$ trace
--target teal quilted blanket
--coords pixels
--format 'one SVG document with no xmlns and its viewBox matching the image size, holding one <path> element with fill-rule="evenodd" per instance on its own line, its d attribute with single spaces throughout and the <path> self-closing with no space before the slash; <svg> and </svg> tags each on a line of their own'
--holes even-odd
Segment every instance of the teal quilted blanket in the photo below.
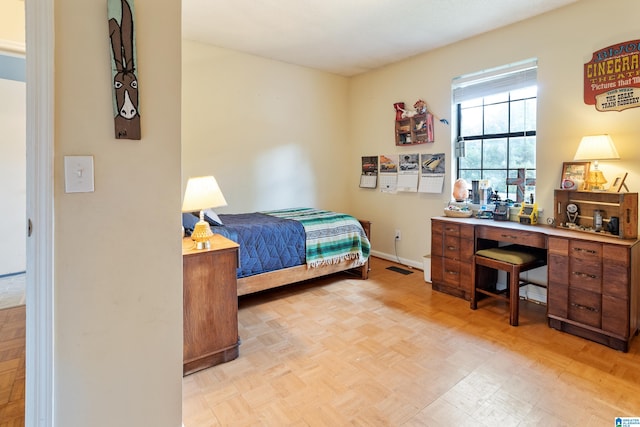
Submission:
<svg viewBox="0 0 640 427">
<path fill-rule="evenodd" d="M 306 263 L 308 267 L 316 267 L 328 264 L 334 264 L 346 260 L 360 260 L 362 265 L 366 262 L 370 253 L 370 243 L 359 221 L 347 214 L 309 208 L 296 208 L 262 212 L 261 213 L 287 219 L 299 221 L 303 226 L 306 234 Z"/>
</svg>

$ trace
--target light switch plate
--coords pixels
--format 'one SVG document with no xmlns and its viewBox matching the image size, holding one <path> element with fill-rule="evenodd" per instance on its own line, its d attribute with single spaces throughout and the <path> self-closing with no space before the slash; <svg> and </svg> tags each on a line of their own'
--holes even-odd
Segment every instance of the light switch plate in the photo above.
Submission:
<svg viewBox="0 0 640 427">
<path fill-rule="evenodd" d="M 90 192 L 94 192 L 94 167 L 93 156 L 65 156 L 64 159 L 65 183 L 65 193 Z"/>
</svg>

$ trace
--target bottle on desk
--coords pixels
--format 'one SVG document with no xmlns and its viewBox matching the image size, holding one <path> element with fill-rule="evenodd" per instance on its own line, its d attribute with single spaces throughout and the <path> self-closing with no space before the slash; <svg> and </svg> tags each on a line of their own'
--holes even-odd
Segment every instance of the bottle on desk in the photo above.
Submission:
<svg viewBox="0 0 640 427">
<path fill-rule="evenodd" d="M 593 227 L 596 232 L 598 232 L 602 230 L 602 226 L 603 222 L 602 218 L 602 214 L 600 210 L 594 210 L 593 219 Z"/>
</svg>

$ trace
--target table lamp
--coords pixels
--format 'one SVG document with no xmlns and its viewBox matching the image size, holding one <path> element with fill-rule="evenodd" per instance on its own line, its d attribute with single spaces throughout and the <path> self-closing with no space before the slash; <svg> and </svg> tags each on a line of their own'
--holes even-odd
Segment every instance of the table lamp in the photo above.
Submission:
<svg viewBox="0 0 640 427">
<path fill-rule="evenodd" d="M 594 160 L 594 169 L 589 172 L 589 176 L 587 180 L 588 190 L 604 190 L 603 186 L 607 181 L 602 173 L 599 169 L 598 164 L 598 160 L 616 160 L 620 159 L 619 155 L 613 142 L 609 134 L 588 136 L 583 137 L 573 159 L 578 161 Z"/>
<path fill-rule="evenodd" d="M 195 225 L 191 237 L 196 243 L 196 249 L 210 249 L 210 238 L 213 234 L 209 225 L 204 219 L 204 210 L 228 205 L 221 191 L 217 182 L 213 176 L 202 176 L 189 178 L 185 192 L 182 208 L 182 212 L 191 212 L 200 211 L 199 216 L 199 220 Z"/>
</svg>

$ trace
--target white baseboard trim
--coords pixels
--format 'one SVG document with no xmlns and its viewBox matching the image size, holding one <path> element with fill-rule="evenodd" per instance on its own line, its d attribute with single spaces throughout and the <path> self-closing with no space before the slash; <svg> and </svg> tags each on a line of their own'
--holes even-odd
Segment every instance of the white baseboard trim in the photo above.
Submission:
<svg viewBox="0 0 640 427">
<path fill-rule="evenodd" d="M 422 271 L 424 266 L 423 262 L 419 262 L 403 258 L 399 258 L 394 255 L 372 250 L 370 255 L 380 258 L 393 262 L 405 265 Z"/>
</svg>

